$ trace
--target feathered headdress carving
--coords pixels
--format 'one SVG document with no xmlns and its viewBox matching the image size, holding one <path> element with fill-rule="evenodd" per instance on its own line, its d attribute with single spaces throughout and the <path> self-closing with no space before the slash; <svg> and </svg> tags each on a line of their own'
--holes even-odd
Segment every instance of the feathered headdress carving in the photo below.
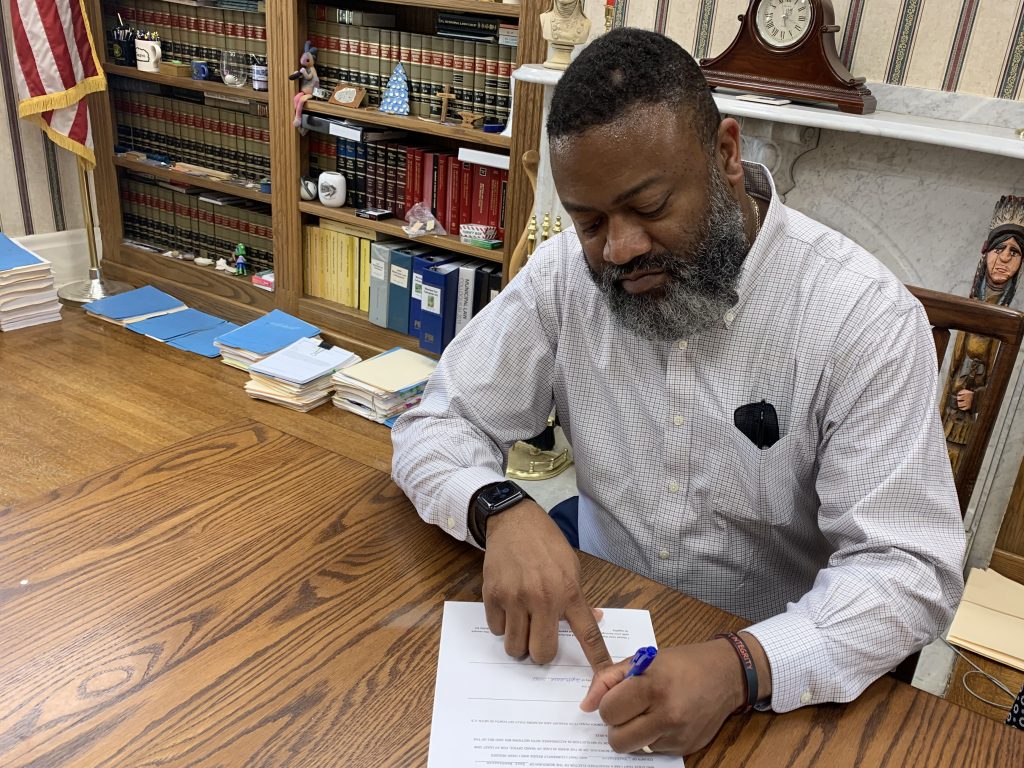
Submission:
<svg viewBox="0 0 1024 768">
<path fill-rule="evenodd" d="M 982 251 L 986 252 L 991 249 L 993 241 L 1005 234 L 1012 234 L 1021 239 L 1020 245 L 1024 246 L 1024 197 L 1006 195 L 1001 197 L 994 210 L 989 233 Z"/>
</svg>

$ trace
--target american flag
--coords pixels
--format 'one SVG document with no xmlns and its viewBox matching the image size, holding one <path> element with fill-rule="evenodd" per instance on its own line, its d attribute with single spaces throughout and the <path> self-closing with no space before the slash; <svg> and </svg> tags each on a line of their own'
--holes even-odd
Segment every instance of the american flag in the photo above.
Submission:
<svg viewBox="0 0 1024 768">
<path fill-rule="evenodd" d="M 16 77 L 19 93 L 19 116 L 37 124 L 54 143 L 77 154 L 91 169 L 95 164 L 90 123 L 85 95 L 106 89 L 106 81 L 97 57 L 83 0 L 10 0 L 14 44 L 22 77 Z"/>
</svg>

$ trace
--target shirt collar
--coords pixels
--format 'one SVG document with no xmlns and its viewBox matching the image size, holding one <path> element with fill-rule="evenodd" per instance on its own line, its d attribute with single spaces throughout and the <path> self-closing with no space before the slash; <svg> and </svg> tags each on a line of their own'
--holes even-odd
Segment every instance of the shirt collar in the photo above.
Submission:
<svg viewBox="0 0 1024 768">
<path fill-rule="evenodd" d="M 785 205 L 779 200 L 772 177 L 765 166 L 758 163 L 743 161 L 745 189 L 750 194 L 768 202 L 768 207 L 757 235 L 744 261 L 737 287 L 738 301 L 728 314 L 725 323 L 727 328 L 731 323 L 731 319 L 742 307 L 762 274 L 769 265 L 784 235 L 786 216 Z"/>
</svg>

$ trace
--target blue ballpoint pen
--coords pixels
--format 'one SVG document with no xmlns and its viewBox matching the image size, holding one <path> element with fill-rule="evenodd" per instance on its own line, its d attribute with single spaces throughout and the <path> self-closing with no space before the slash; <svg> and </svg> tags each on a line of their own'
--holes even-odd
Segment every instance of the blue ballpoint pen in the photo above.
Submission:
<svg viewBox="0 0 1024 768">
<path fill-rule="evenodd" d="M 631 666 L 623 679 L 642 674 L 645 671 L 657 655 L 657 648 L 653 646 L 649 646 L 638 649 L 631 659 Z"/>
</svg>

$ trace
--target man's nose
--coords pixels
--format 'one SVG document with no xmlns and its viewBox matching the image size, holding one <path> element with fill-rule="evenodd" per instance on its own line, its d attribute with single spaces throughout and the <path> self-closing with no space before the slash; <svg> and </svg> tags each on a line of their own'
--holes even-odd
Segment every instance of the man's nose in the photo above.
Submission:
<svg viewBox="0 0 1024 768">
<path fill-rule="evenodd" d="M 611 219 L 608 224 L 607 237 L 604 248 L 603 257 L 605 261 L 621 266 L 650 251 L 652 247 L 651 239 L 643 228 L 635 223 L 623 220 Z"/>
</svg>

